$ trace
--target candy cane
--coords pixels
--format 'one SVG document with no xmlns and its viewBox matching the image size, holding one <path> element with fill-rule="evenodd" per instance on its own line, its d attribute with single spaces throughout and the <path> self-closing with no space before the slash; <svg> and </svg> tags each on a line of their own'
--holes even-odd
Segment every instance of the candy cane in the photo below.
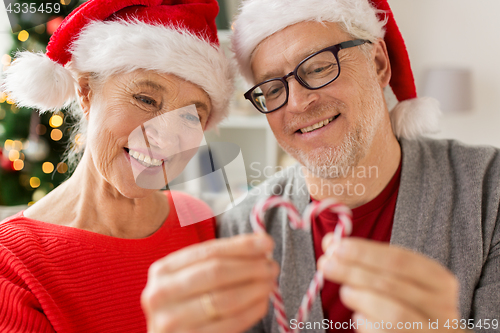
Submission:
<svg viewBox="0 0 500 333">
<path fill-rule="evenodd" d="M 286 208 L 287 216 L 293 229 L 300 229 L 309 231 L 313 220 L 318 217 L 321 212 L 328 209 L 338 215 L 339 221 L 334 231 L 334 244 L 328 248 L 327 255 L 331 255 L 333 250 L 338 246 L 340 239 L 351 234 L 352 230 L 352 213 L 350 209 L 344 205 L 333 199 L 328 199 L 317 202 L 309 203 L 301 217 L 294 205 L 289 201 L 277 196 L 272 196 L 267 199 L 258 202 L 253 208 L 250 217 L 250 222 L 255 233 L 265 233 L 264 217 L 266 210 L 276 207 L 282 207 Z M 312 306 L 324 283 L 323 275 L 320 271 L 316 271 L 306 293 L 303 298 L 295 318 L 299 322 L 305 322 L 307 319 Z M 280 289 L 276 281 L 271 297 L 274 308 L 275 317 L 278 323 L 280 333 L 291 333 L 288 322 Z M 293 330 L 294 333 L 299 332 L 298 328 Z"/>
</svg>

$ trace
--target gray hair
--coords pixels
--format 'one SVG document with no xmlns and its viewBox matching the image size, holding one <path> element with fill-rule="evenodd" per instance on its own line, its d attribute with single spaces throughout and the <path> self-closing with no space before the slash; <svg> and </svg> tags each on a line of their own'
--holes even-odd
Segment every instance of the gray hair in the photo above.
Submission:
<svg viewBox="0 0 500 333">
<path fill-rule="evenodd" d="M 67 165 L 71 173 L 78 165 L 84 153 L 86 145 L 86 139 L 88 122 L 78 101 L 73 101 L 65 111 L 66 113 L 73 121 L 70 127 L 70 134 L 67 146 L 63 156 L 63 160 Z M 105 82 L 109 79 L 110 75 L 91 73 L 82 74 L 71 71 L 77 82 L 83 77 L 88 77 L 90 89 L 92 92 L 91 103 L 99 103 L 102 99 L 102 88 Z M 75 89 L 79 89 L 80 88 L 77 83 Z M 67 67 L 71 70 L 71 64 Z"/>
</svg>

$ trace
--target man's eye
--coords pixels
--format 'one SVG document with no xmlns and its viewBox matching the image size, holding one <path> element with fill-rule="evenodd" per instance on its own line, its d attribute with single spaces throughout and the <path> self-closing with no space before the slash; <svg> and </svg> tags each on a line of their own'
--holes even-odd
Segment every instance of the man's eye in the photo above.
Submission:
<svg viewBox="0 0 500 333">
<path fill-rule="evenodd" d="M 314 67 L 316 68 L 311 68 L 307 73 L 307 75 L 310 75 L 319 74 L 328 69 L 326 68 L 328 67 Z"/>
<path fill-rule="evenodd" d="M 278 97 L 281 93 L 284 87 L 281 85 L 278 86 L 270 87 L 265 94 L 265 97 L 269 99 L 270 99 Z"/>
<path fill-rule="evenodd" d="M 336 66 L 334 64 L 330 63 L 324 63 L 322 64 L 318 64 L 309 68 L 305 71 L 305 75 L 308 76 L 328 75 L 336 70 Z"/>
<path fill-rule="evenodd" d="M 315 69 L 311 72 L 314 73 L 320 73 L 326 69 L 325 67 L 320 67 Z"/>
</svg>

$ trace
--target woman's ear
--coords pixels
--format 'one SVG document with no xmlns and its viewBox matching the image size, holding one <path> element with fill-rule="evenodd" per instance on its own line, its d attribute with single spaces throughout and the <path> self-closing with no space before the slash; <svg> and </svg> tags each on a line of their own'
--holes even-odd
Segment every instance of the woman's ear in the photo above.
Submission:
<svg viewBox="0 0 500 333">
<path fill-rule="evenodd" d="M 89 75 L 83 75 L 81 76 L 80 76 L 77 83 L 78 83 L 78 93 L 79 103 L 84 114 L 84 115 L 88 120 L 88 117 L 90 110 L 92 91 L 90 87 L 89 80 Z"/>
<path fill-rule="evenodd" d="M 372 50 L 372 54 L 376 69 L 378 80 L 382 88 L 384 88 L 388 85 L 391 78 L 391 67 L 387 49 L 384 39 L 378 39 L 374 44 Z"/>
</svg>

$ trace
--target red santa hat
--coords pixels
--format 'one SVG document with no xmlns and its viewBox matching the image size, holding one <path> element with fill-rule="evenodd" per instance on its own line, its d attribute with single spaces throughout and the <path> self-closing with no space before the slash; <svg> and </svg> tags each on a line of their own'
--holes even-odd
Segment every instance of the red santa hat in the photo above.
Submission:
<svg viewBox="0 0 500 333">
<path fill-rule="evenodd" d="M 153 70 L 173 74 L 196 84 L 206 91 L 212 101 L 212 111 L 207 123 L 207 128 L 212 128 L 227 115 L 228 105 L 233 89 L 233 66 L 219 46 L 215 18 L 218 12 L 217 0 L 89 0 L 73 11 L 61 24 L 52 36 L 48 45 L 46 53 L 19 52 L 12 64 L 6 71 L 3 86 L 4 90 L 21 106 L 36 108 L 41 111 L 56 110 L 66 106 L 76 99 L 76 82 L 69 68 L 79 73 L 96 73 L 106 75 L 138 69 Z"/>
<path fill-rule="evenodd" d="M 335 22 L 340 24 L 357 37 L 374 41 L 378 38 L 385 38 L 392 70 L 390 85 L 399 102 L 391 112 L 391 121 L 394 132 L 397 137 L 408 138 L 415 138 L 422 134 L 434 132 L 438 130 L 440 112 L 437 100 L 428 97 L 418 98 L 408 55 L 405 44 L 387 0 L 247 0 L 242 3 L 241 11 L 233 25 L 232 47 L 243 75 L 250 83 L 255 84 L 251 68 L 251 57 L 256 47 L 266 38 L 288 26 L 304 21 Z"/>
</svg>

